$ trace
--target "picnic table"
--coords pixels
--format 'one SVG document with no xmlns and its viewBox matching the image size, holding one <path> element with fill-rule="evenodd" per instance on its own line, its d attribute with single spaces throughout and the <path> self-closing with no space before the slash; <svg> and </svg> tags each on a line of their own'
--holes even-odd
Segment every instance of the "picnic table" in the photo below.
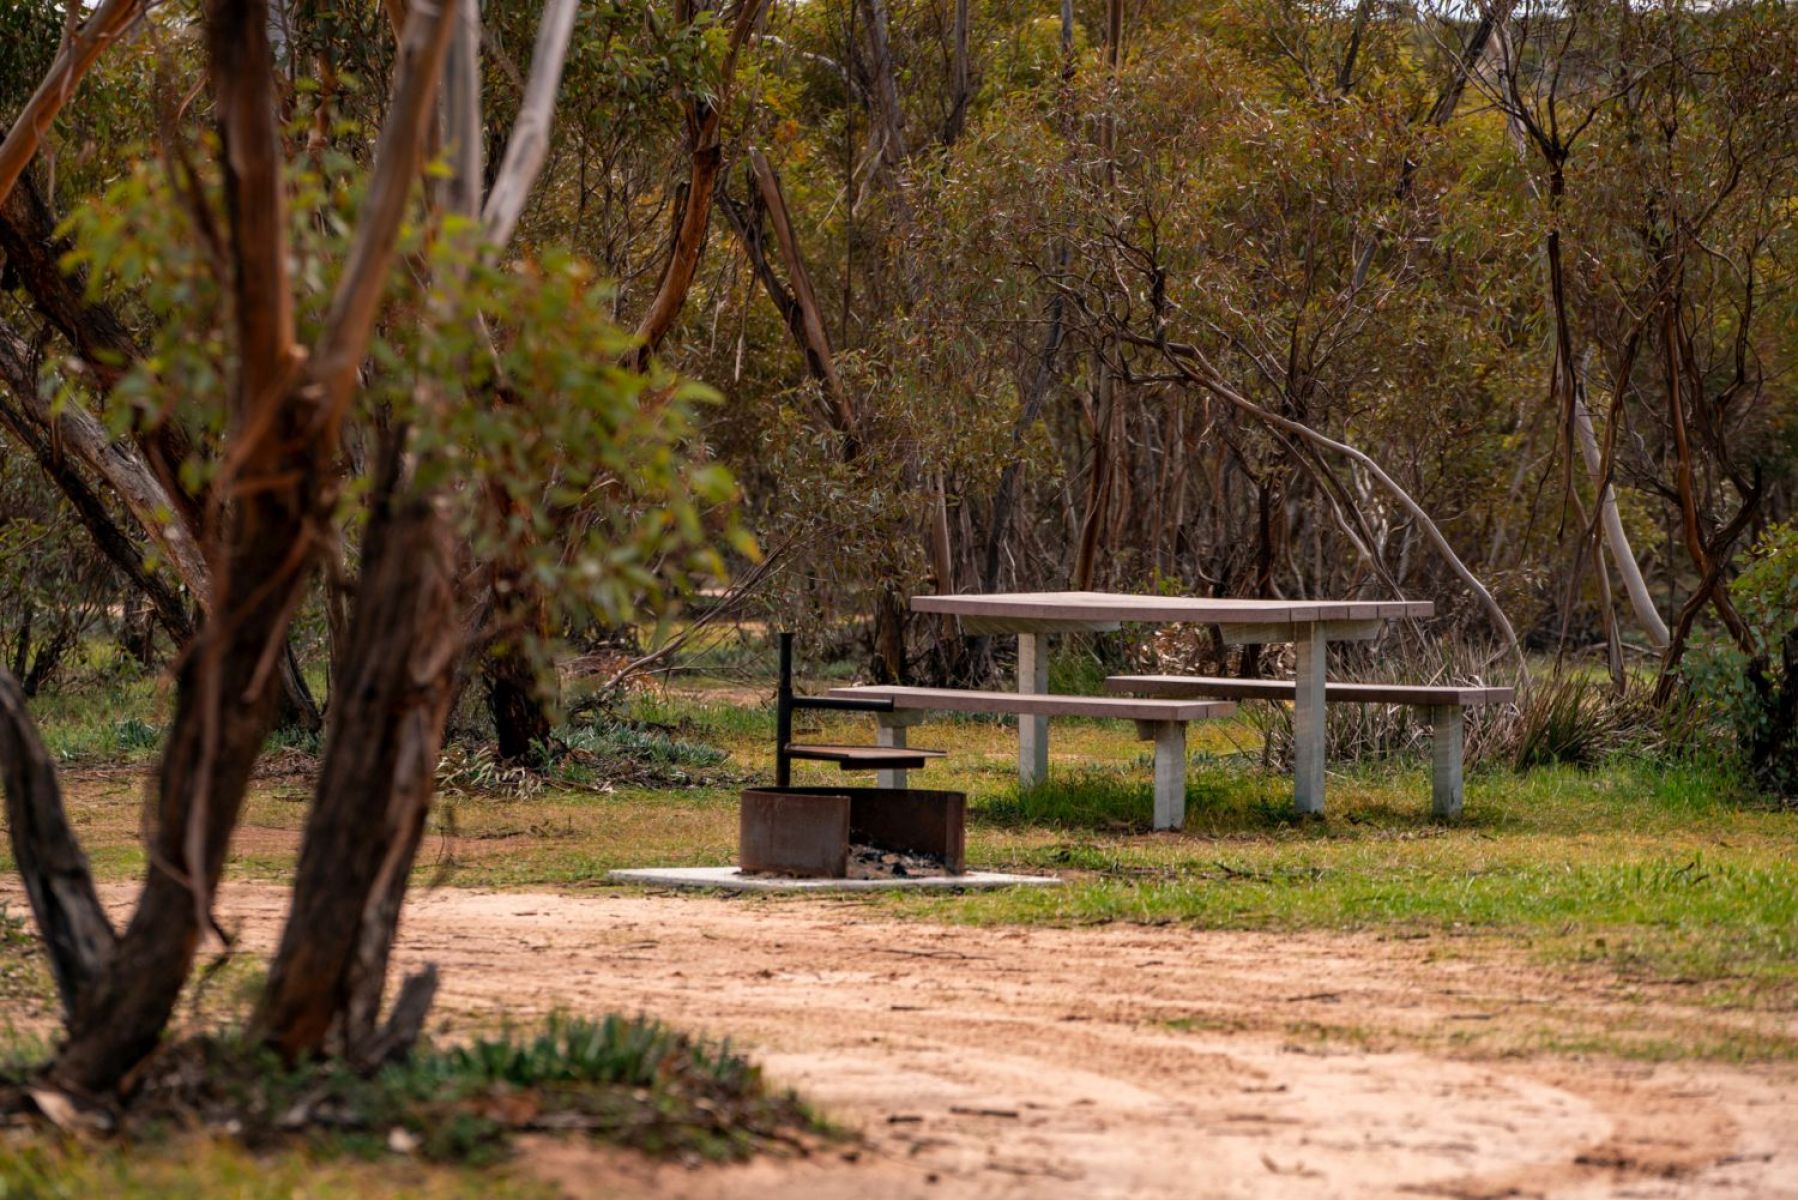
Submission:
<svg viewBox="0 0 1798 1200">
<path fill-rule="evenodd" d="M 1115 631 L 1125 623 L 1191 623 L 1219 625 L 1226 645 L 1293 643 L 1296 653 L 1294 692 L 1295 808 L 1302 813 L 1322 813 L 1325 787 L 1325 652 L 1328 642 L 1372 639 L 1386 620 L 1431 617 L 1434 605 L 1427 601 L 1311 601 L 1188 598 L 1085 592 L 925 595 L 912 598 L 914 611 L 957 616 L 964 633 L 1018 636 L 1018 691 L 1023 694 L 1048 693 L 1046 637 L 1054 633 Z M 1019 783 L 1029 786 L 1045 779 L 1048 765 L 1048 714 L 1019 713 Z"/>
</svg>

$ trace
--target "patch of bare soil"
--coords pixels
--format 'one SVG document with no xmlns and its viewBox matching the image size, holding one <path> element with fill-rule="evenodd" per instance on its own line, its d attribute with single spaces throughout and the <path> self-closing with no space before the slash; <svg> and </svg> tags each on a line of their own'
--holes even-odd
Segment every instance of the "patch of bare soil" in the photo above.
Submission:
<svg viewBox="0 0 1798 1200">
<path fill-rule="evenodd" d="M 574 896 L 442 890 L 416 898 L 403 929 L 402 965 L 434 960 L 443 968 L 442 1010 L 451 1029 L 553 1009 L 642 1011 L 752 1048 L 777 1082 L 793 1086 L 866 1138 L 859 1150 L 694 1169 L 547 1139 L 527 1144 L 526 1164 L 572 1197 L 786 1198 L 1015 1197 L 1562 1197 L 1798 1198 L 1798 1067 L 1641 1063 L 1525 1053 L 1538 1036 L 1746 1019 L 1587 974 L 1546 972 L 1489 943 L 1121 927 L 1074 929 L 954 927 L 895 921 L 863 902 L 605 894 Z M 252 948 L 272 942 L 284 893 L 242 884 L 226 891 L 222 905 Z M 1758 1014 L 1790 1034 L 1792 1014 Z"/>
</svg>

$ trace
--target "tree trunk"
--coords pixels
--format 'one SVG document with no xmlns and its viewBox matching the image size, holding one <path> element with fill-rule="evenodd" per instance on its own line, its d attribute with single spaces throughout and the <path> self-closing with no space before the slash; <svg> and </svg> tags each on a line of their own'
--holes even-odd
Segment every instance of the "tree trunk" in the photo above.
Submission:
<svg viewBox="0 0 1798 1200">
<path fill-rule="evenodd" d="M 677 207 L 667 261 L 656 292 L 636 331 L 641 344 L 631 361 L 643 370 L 680 314 L 698 269 L 723 158 L 720 130 L 740 49 L 758 18 L 765 0 L 742 0 L 729 35 L 716 96 L 706 98 L 690 92 L 685 98 L 689 172 L 684 195 Z M 696 17 L 689 0 L 680 0 L 684 21 Z"/>
<path fill-rule="evenodd" d="M 54 430 L 56 444 L 83 462 L 110 487 L 165 558 L 197 604 L 203 608 L 212 602 L 209 572 L 197 542 L 200 525 L 198 500 L 180 485 L 180 469 L 194 448 L 173 421 L 140 431 L 134 443 L 114 441 L 97 418 L 75 401 L 56 407 L 40 393 L 24 364 L 30 355 L 21 336 L 0 323 L 0 378 L 11 382 L 18 404 L 46 431 Z M 137 346 L 112 310 L 85 297 L 81 276 L 64 274 L 59 260 L 72 247 L 54 235 L 54 220 L 28 175 L 0 209 L 0 248 L 45 317 L 78 348 L 103 389 L 111 389 L 140 354 Z M 282 695 L 276 718 L 281 725 L 316 733 L 323 725 L 319 711 L 289 646 L 278 665 Z M 107 556 L 120 563 L 116 541 L 84 513 L 83 521 Z M 158 611 L 170 633 L 183 643 L 191 633 L 191 622 L 183 617 L 178 627 L 170 623 L 171 607 L 158 599 Z M 84 510 L 54 468 L 46 467 L 80 511 Z"/>
<path fill-rule="evenodd" d="M 1662 306 L 1663 324 L 1664 382 L 1675 449 L 1677 488 L 1685 543 L 1694 565 L 1705 579 L 1713 576 L 1712 561 L 1716 554 L 1715 549 L 1707 546 L 1702 531 L 1687 417 L 1687 403 L 1683 392 L 1679 337 L 1677 333 L 1679 291 L 1675 287 Z M 1719 618 L 1741 650 L 1751 656 L 1755 653 L 1752 635 L 1731 601 L 1726 589 L 1713 584 L 1707 590 Z M 1750 506 L 1744 497 L 1744 511 Z"/>
<path fill-rule="evenodd" d="M 1098 369 L 1094 405 L 1092 459 L 1089 475 L 1085 514 L 1082 522 L 1072 574 L 1072 588 L 1077 591 L 1091 590 L 1099 576 L 1100 532 L 1110 496 L 1115 469 L 1114 462 L 1118 432 L 1116 388 L 1109 369 L 1102 361 Z"/>
<path fill-rule="evenodd" d="M 461 643 L 454 588 L 455 558 L 448 530 L 432 498 L 396 496 L 392 485 L 376 505 L 366 540 L 348 655 L 297 867 L 292 906 L 253 1027 L 289 1060 L 320 1052 L 335 1030 L 346 1052 L 354 1054 L 372 1038 L 401 899 L 425 824 Z"/>
<path fill-rule="evenodd" d="M 1022 389 L 1023 399 L 1012 433 L 1011 445 L 1013 452 L 1002 471 L 994 494 L 980 577 L 983 592 L 997 590 L 1001 551 L 1010 533 L 1021 469 L 1016 457 L 1024 435 L 1036 421 L 1055 381 L 1057 363 L 1065 332 L 1066 296 L 1057 288 L 1049 295 L 1044 337 Z M 1071 142 L 1073 121 L 1071 84 L 1075 75 L 1074 36 L 1074 10 L 1072 0 L 1062 0 L 1060 7 L 1060 37 L 1063 85 L 1058 94 L 1059 119 L 1064 138 Z M 1071 253 L 1065 239 L 1054 246 L 1058 274 L 1066 270 Z M 974 650 L 975 661 L 984 662 L 989 656 L 988 643 L 983 636 Z"/>
<path fill-rule="evenodd" d="M 848 440 L 844 457 L 855 457 L 859 452 L 859 417 L 837 374 L 834 356 L 817 299 L 778 176 L 759 149 L 749 149 L 750 166 L 762 204 L 768 212 L 777 247 L 792 285 L 792 296 L 800 315 L 801 347 L 825 388 L 833 408 L 835 426 Z"/>
<path fill-rule="evenodd" d="M 175 714 L 160 769 L 149 839 L 149 868 L 139 904 L 110 963 L 69 1025 L 68 1039 L 47 1072 L 50 1082 L 81 1095 L 113 1090 L 153 1050 L 181 991 L 204 929 L 252 768 L 273 719 L 277 660 L 295 610 L 323 549 L 314 530 L 330 520 L 337 433 L 369 345 L 421 154 L 449 29 L 438 9 L 416 6 L 401 44 L 394 95 L 382 128 L 362 216 L 313 354 L 301 355 L 295 346 L 267 4 L 260 0 L 210 0 L 206 28 L 230 222 L 235 332 L 239 360 L 228 450 L 214 496 L 226 508 L 211 561 L 214 604 L 178 672 Z"/>
<path fill-rule="evenodd" d="M 1596 439 L 1590 414 L 1582 398 L 1576 394 L 1574 400 L 1574 417 L 1579 448 L 1598 495 L 1604 539 L 1612 554 L 1639 626 L 1656 652 L 1665 652 L 1669 641 L 1669 631 L 1654 602 L 1623 526 L 1614 489 L 1610 486 Z"/>
<path fill-rule="evenodd" d="M 890 583 L 878 586 L 873 628 L 873 665 L 875 682 L 882 684 L 904 684 L 908 682 L 905 631 L 905 606 L 897 590 Z"/>
<path fill-rule="evenodd" d="M 97 896 L 88 864 L 67 818 L 52 761 L 28 715 L 22 694 L 11 675 L 0 669 L 0 765 L 11 848 L 48 958 L 67 1022 L 87 1015 L 87 1002 L 97 982 L 107 973 L 118 940 Z"/>
<path fill-rule="evenodd" d="M 122 604 L 123 614 L 120 629 L 119 648 L 143 668 L 148 669 L 156 665 L 155 609 L 147 599 L 137 592 L 128 592 Z"/>
<path fill-rule="evenodd" d="M 483 661 L 482 672 L 487 706 L 494 725 L 499 758 L 509 763 L 536 763 L 540 753 L 549 745 L 553 730 L 549 709 L 541 693 L 536 665 L 527 649 L 514 637 L 508 637 L 490 649 Z"/>
<path fill-rule="evenodd" d="M 293 905 L 254 1024 L 257 1034 L 291 1060 L 319 1052 L 335 1034 L 340 1049 L 361 1066 L 371 1066 L 408 1047 L 417 1038 L 437 984 L 432 967 L 405 981 L 385 1030 L 377 1030 L 383 986 L 407 886 L 428 814 L 443 729 L 453 704 L 467 629 L 456 588 L 468 565 L 456 550 L 438 498 L 419 490 L 404 428 L 392 430 L 384 443 L 358 590 L 343 657 L 344 701 L 336 708 L 299 862 Z M 486 228 L 501 235 L 488 246 L 503 246 L 541 168 L 552 107 L 573 22 L 572 0 L 551 0 L 542 20 L 525 101 L 487 211 Z M 474 41 L 479 29 L 474 0 L 459 0 L 458 38 Z M 479 182 L 463 177 L 455 204 L 467 215 L 479 202 Z M 463 97 L 458 137 L 478 125 L 479 97 Z M 424 409 L 441 402 L 441 386 L 426 383 Z"/>
<path fill-rule="evenodd" d="M 875 122 L 873 131 L 883 171 L 895 173 L 909 155 L 903 115 L 897 91 L 896 70 L 891 51 L 885 0 L 856 0 L 863 17 L 862 27 L 867 44 L 873 90 Z"/>
<path fill-rule="evenodd" d="M 943 141 L 946 146 L 952 146 L 960 137 L 965 127 L 968 107 L 972 97 L 970 78 L 969 47 L 970 31 L 970 0 L 955 0 L 949 112 L 944 125 Z"/>
</svg>

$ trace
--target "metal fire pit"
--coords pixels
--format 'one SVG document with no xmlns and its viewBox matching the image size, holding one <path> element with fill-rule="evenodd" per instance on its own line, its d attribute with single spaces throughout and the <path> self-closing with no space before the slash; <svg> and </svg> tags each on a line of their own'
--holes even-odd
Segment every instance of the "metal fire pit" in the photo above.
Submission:
<svg viewBox="0 0 1798 1200">
<path fill-rule="evenodd" d="M 962 875 L 965 870 L 965 793 L 911 788 L 789 786 L 748 789 L 741 794 L 739 864 L 743 874 L 835 879 L 847 878 L 850 844 L 868 845 L 887 852 L 927 856 L 940 860 L 947 875 Z"/>
</svg>

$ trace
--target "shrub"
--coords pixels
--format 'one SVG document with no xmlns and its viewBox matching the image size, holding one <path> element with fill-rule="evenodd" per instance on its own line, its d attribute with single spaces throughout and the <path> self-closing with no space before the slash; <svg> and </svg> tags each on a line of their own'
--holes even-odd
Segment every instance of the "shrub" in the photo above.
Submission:
<svg viewBox="0 0 1798 1200">
<path fill-rule="evenodd" d="M 1771 527 L 1755 546 L 1749 565 L 1731 585 L 1731 595 L 1749 630 L 1752 654 L 1731 645 L 1708 645 L 1693 654 L 1684 675 L 1695 700 L 1727 727 L 1755 783 L 1776 796 L 1798 798 L 1798 526 L 1788 523 Z"/>
</svg>

